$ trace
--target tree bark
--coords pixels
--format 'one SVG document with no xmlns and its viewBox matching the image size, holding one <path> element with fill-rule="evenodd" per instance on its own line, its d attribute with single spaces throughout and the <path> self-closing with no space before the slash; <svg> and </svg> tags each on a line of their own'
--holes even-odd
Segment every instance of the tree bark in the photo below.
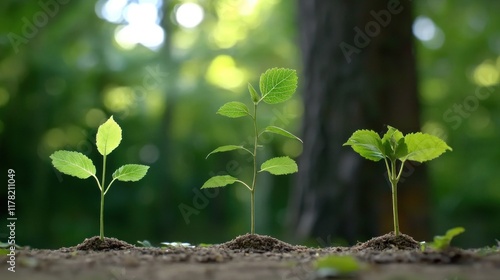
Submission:
<svg viewBox="0 0 500 280">
<path fill-rule="evenodd" d="M 289 221 L 296 239 L 314 238 L 323 243 L 337 238 L 351 243 L 392 230 L 391 190 L 386 177 L 385 166 L 379 162 L 370 162 L 362 158 L 349 148 L 342 146 L 356 129 L 372 129 L 380 133 L 386 132 L 386 125 L 392 125 L 405 133 L 419 131 L 419 110 L 413 42 L 411 27 L 412 22 L 411 1 L 379 0 L 352 1 L 344 0 L 298 0 L 300 38 L 303 60 L 302 86 L 305 108 L 303 132 L 304 149 L 299 162 L 298 178 L 290 199 L 291 208 Z M 398 188 L 401 230 L 417 238 L 427 237 L 428 222 L 427 207 L 427 191 L 425 185 L 425 170 L 420 166 L 413 172 L 411 167 L 406 167 L 403 181 Z"/>
</svg>

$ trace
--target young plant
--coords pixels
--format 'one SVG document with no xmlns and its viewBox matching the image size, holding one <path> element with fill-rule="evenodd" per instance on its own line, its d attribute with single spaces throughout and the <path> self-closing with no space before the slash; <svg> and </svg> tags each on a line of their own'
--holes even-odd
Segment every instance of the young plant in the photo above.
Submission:
<svg viewBox="0 0 500 280">
<path fill-rule="evenodd" d="M 294 173 L 298 171 L 298 167 L 295 161 L 287 156 L 272 158 L 262 163 L 259 170 L 257 168 L 257 154 L 259 145 L 259 137 L 264 133 L 273 133 L 297 140 L 302 142 L 298 137 L 282 128 L 275 126 L 268 126 L 260 131 L 257 125 L 258 115 L 258 107 L 261 102 L 269 104 L 277 104 L 287 101 L 297 89 L 297 75 L 295 70 L 280 68 L 273 68 L 268 70 L 260 76 L 260 96 L 251 84 L 247 84 L 254 110 L 250 111 L 244 103 L 232 101 L 225 104 L 216 112 L 220 115 L 231 118 L 250 117 L 253 124 L 253 134 L 252 138 L 253 142 L 251 146 L 247 147 L 239 145 L 227 145 L 219 147 L 208 154 L 207 157 L 215 153 L 237 150 L 241 150 L 251 155 L 253 159 L 253 174 L 251 183 L 247 183 L 239 179 L 229 175 L 215 176 L 207 180 L 201 188 L 210 188 L 221 187 L 238 182 L 245 186 L 250 191 L 251 207 L 251 233 L 255 234 L 255 196 L 257 173 L 265 171 L 275 175 L 282 175 Z"/>
<path fill-rule="evenodd" d="M 456 227 L 447 231 L 445 235 L 443 236 L 435 236 L 433 242 L 431 243 L 422 242 L 420 243 L 421 247 L 421 251 L 425 251 L 427 247 L 431 248 L 435 250 L 440 251 L 447 249 L 450 245 L 451 242 L 454 237 L 464 232 L 466 230 L 462 227 Z"/>
<path fill-rule="evenodd" d="M 384 160 L 388 176 L 392 191 L 392 201 L 394 225 L 394 233 L 397 237 L 400 233 L 398 219 L 397 198 L 397 185 L 402 173 L 405 161 L 415 161 L 420 163 L 431 160 L 438 157 L 447 150 L 453 150 L 443 141 L 435 136 L 419 132 L 415 133 L 411 133 L 404 136 L 400 131 L 393 127 L 388 126 L 388 131 L 384 134 L 382 138 L 375 132 L 371 130 L 359 130 L 354 133 L 343 146 L 351 146 L 353 150 L 368 160 L 377 161 Z M 397 162 L 400 161 L 399 168 Z"/>
<path fill-rule="evenodd" d="M 72 151 L 66 151 L 62 150 L 54 152 L 50 157 L 55 168 L 62 173 L 79 178 L 84 179 L 92 177 L 96 180 L 99 189 L 101 193 L 100 214 L 100 239 L 104 240 L 104 224 L 103 220 L 104 214 L 104 198 L 111 186 L 116 180 L 121 181 L 138 181 L 145 176 L 150 166 L 135 164 L 126 164 L 117 169 L 112 175 L 112 180 L 107 186 L 105 185 L 106 167 L 106 158 L 113 150 L 119 146 L 122 138 L 122 132 L 121 128 L 114 120 L 112 115 L 106 122 L 99 126 L 96 137 L 96 143 L 97 149 L 103 157 L 103 167 L 101 183 L 96 175 L 96 168 L 91 159 L 80 153 Z"/>
</svg>

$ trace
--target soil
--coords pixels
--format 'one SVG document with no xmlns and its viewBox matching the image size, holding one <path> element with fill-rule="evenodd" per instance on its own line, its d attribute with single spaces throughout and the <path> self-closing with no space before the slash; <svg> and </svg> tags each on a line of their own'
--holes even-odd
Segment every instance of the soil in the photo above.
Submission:
<svg viewBox="0 0 500 280">
<path fill-rule="evenodd" d="M 243 279 L 275 280 L 280 279 L 308 280 L 319 279 L 377 279 L 398 280 L 437 279 L 442 280 L 487 279 L 500 279 L 500 248 L 492 248 L 488 250 L 466 250 L 452 248 L 439 252 L 430 250 L 420 251 L 418 242 L 406 235 L 395 236 L 390 233 L 350 247 L 312 248 L 292 245 L 268 236 L 247 234 L 222 244 L 207 246 L 188 246 L 138 247 L 113 238 L 106 238 L 103 242 L 97 237 L 89 238 L 77 246 L 55 250 L 31 249 L 20 249 L 16 251 L 15 272 L 9 271 L 8 256 L 0 256 L 0 279 L 67 279 L 138 280 L 177 279 L 181 280 L 214 279 L 230 280 Z M 314 260 L 327 255 L 348 255 L 356 257 L 362 268 L 353 274 L 322 273 L 314 268 Z"/>
</svg>

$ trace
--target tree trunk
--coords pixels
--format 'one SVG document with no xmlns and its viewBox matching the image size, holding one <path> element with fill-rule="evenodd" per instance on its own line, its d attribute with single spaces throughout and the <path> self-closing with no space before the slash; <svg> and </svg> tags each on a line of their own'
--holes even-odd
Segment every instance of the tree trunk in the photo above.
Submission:
<svg viewBox="0 0 500 280">
<path fill-rule="evenodd" d="M 328 0 L 299 0 L 300 39 L 303 58 L 302 88 L 305 106 L 303 134 L 304 149 L 299 162 L 299 172 L 296 184 L 290 200 L 291 209 L 289 219 L 296 239 L 314 238 L 322 243 L 331 242 L 332 238 L 345 240 L 351 243 L 393 230 L 390 186 L 386 178 L 385 166 L 379 162 L 371 162 L 362 158 L 348 147 L 341 147 L 356 129 L 372 129 L 380 133 L 386 130 L 385 125 L 391 125 L 405 133 L 419 131 L 419 109 L 416 82 L 415 58 L 411 28 L 412 20 L 411 5 L 409 1 L 377 0 L 354 1 Z M 414 171 L 408 166 L 398 189 L 401 230 L 417 238 L 427 238 L 428 218 L 424 168 L 420 166 Z"/>
</svg>

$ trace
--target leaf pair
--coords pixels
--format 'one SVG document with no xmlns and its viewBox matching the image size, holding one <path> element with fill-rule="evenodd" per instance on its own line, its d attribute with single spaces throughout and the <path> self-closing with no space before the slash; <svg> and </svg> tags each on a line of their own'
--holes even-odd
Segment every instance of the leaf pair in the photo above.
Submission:
<svg viewBox="0 0 500 280">
<path fill-rule="evenodd" d="M 354 133 L 343 146 L 351 146 L 358 154 L 367 159 L 374 161 L 378 161 L 382 159 L 387 158 L 394 162 L 397 159 L 403 162 L 407 160 L 422 162 L 428 161 L 438 157 L 447 150 L 453 150 L 442 140 L 435 136 L 419 132 L 415 133 L 411 133 L 404 136 L 400 131 L 393 127 L 388 126 L 388 131 L 384 134 L 382 138 L 375 132 L 371 130 L 359 130 Z"/>
<path fill-rule="evenodd" d="M 268 104 L 276 104 L 281 103 L 289 99 L 295 91 L 297 87 L 297 82 L 298 78 L 295 70 L 291 69 L 277 68 L 272 68 L 263 73 L 260 78 L 260 85 L 261 97 L 249 82 L 248 87 L 250 96 L 254 104 L 257 104 L 263 101 Z M 231 118 L 236 118 L 248 116 L 252 116 L 247 106 L 243 102 L 232 101 L 224 104 L 216 113 Z"/>
<path fill-rule="evenodd" d="M 290 174 L 294 173 L 298 171 L 298 166 L 294 160 L 286 156 L 282 157 L 276 157 L 268 160 L 262 163 L 261 168 L 258 172 L 266 171 L 274 175 L 283 175 Z M 236 178 L 232 176 L 228 175 L 223 175 L 221 176 L 215 176 L 206 181 L 201 188 L 210 188 L 223 187 L 227 185 L 239 182 L 251 189 L 248 185 Z"/>
<path fill-rule="evenodd" d="M 61 150 L 55 152 L 50 156 L 53 166 L 61 172 L 68 175 L 82 179 L 86 179 L 91 176 L 96 177 L 96 168 L 90 158 L 78 152 Z M 101 155 L 106 156 L 119 146 L 122 138 L 122 131 L 119 125 L 114 120 L 111 116 L 107 121 L 100 126 L 97 133 L 96 140 L 97 149 Z M 134 164 L 127 164 L 117 169 L 112 175 L 113 179 L 121 181 L 137 181 L 143 178 L 146 174 L 149 167 L 144 165 Z"/>
</svg>

